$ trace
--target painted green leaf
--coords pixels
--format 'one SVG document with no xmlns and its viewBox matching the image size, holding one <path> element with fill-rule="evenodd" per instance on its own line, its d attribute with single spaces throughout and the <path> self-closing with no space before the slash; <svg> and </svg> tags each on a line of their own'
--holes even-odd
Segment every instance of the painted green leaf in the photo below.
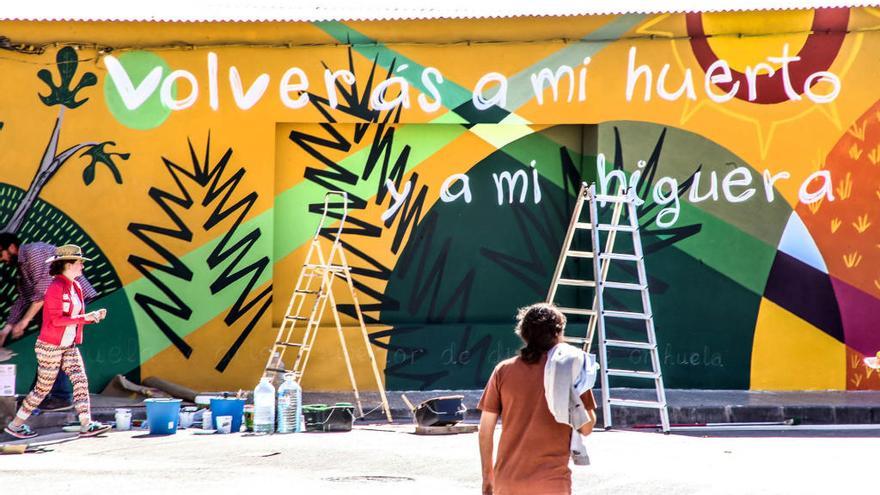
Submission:
<svg viewBox="0 0 880 495">
<path fill-rule="evenodd" d="M 97 78 L 94 73 L 86 72 L 77 84 L 71 89 L 78 65 L 78 58 L 75 50 L 70 47 L 64 47 L 56 54 L 56 63 L 60 79 L 57 86 L 50 71 L 42 68 L 36 75 L 48 86 L 50 91 L 48 95 L 38 95 L 46 106 L 63 105 L 71 109 L 75 108 L 86 102 L 88 98 L 77 100 L 78 93 L 84 88 L 97 84 Z"/>
<path fill-rule="evenodd" d="M 83 180 L 85 185 L 89 185 L 94 181 L 95 175 L 95 165 L 93 164 L 86 167 L 83 171 Z"/>
<path fill-rule="evenodd" d="M 56 61 L 61 79 L 61 86 L 69 86 L 75 74 L 78 64 L 78 58 L 75 49 L 69 47 L 61 48 L 56 55 Z"/>
<path fill-rule="evenodd" d="M 83 180 L 86 185 L 90 185 L 95 177 L 96 164 L 103 164 L 110 170 L 114 177 L 115 183 L 122 184 L 123 180 L 120 172 L 114 160 L 114 156 L 118 157 L 123 160 L 128 160 L 130 153 L 117 153 L 104 150 L 107 145 L 115 146 L 115 142 L 111 141 L 107 141 L 92 146 L 85 150 L 79 157 L 89 156 L 90 162 L 83 171 Z"/>
</svg>

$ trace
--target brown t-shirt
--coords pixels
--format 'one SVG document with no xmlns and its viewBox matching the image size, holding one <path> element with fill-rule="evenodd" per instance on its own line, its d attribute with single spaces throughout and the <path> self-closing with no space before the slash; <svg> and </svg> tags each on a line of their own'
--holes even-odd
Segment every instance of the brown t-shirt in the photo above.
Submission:
<svg viewBox="0 0 880 495">
<path fill-rule="evenodd" d="M 546 402 L 544 384 L 544 371 L 547 354 L 536 363 L 527 365 L 519 356 L 503 361 L 497 365 L 487 384 L 477 409 L 485 412 L 500 413 L 502 424 L 502 431 L 494 470 L 496 495 L 529 494 L 571 494 L 571 472 L 568 466 L 570 455 L 571 426 L 557 422 L 552 415 Z M 587 410 L 597 408 L 591 390 L 581 396 Z"/>
</svg>

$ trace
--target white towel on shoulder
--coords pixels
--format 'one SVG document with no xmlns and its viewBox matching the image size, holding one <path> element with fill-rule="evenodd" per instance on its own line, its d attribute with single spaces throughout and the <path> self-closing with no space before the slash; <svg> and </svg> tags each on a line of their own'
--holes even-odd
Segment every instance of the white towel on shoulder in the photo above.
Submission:
<svg viewBox="0 0 880 495">
<path fill-rule="evenodd" d="M 544 373 L 545 396 L 550 412 L 558 422 L 572 426 L 571 451 L 576 464 L 588 464 L 589 462 L 581 435 L 578 429 L 588 421 L 588 416 L 580 396 L 594 386 L 598 366 L 593 358 L 580 349 L 565 343 L 559 343 L 549 351 Z"/>
</svg>

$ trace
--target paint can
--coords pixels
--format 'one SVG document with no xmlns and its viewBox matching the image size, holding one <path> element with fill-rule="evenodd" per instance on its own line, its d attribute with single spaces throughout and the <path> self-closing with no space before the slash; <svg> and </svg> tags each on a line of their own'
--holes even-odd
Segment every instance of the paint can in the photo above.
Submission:
<svg viewBox="0 0 880 495">
<path fill-rule="evenodd" d="M 122 408 L 116 408 L 115 411 L 115 417 L 116 429 L 122 431 L 126 431 L 131 429 L 131 424 L 132 414 L 130 409 Z"/>
<path fill-rule="evenodd" d="M 244 417 L 244 422 L 246 431 L 253 431 L 254 411 L 254 404 L 246 404 L 243 409 Z"/>
<path fill-rule="evenodd" d="M 217 432 L 221 434 L 227 434 L 231 433 L 233 420 L 232 416 L 225 415 L 223 416 L 219 416 L 216 418 L 217 428 Z"/>
<path fill-rule="evenodd" d="M 179 423 L 179 428 L 188 428 L 192 427 L 197 408 L 192 406 L 182 407 L 180 414 Z"/>
</svg>

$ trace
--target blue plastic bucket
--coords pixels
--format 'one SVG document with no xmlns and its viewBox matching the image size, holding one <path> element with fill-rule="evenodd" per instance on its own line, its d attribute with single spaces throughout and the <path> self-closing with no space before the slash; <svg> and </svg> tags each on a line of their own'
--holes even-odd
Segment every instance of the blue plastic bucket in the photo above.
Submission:
<svg viewBox="0 0 880 495">
<path fill-rule="evenodd" d="M 179 415 L 181 399 L 157 398 L 145 399 L 146 410 L 149 429 L 151 435 L 168 435 L 176 433 L 178 426 Z"/>
<path fill-rule="evenodd" d="M 217 418 L 221 416 L 232 416 L 231 429 L 232 434 L 240 431 L 244 411 L 245 399 L 229 398 L 210 398 L 210 407 L 212 415 L 212 423 L 213 429 L 217 429 Z"/>
</svg>

